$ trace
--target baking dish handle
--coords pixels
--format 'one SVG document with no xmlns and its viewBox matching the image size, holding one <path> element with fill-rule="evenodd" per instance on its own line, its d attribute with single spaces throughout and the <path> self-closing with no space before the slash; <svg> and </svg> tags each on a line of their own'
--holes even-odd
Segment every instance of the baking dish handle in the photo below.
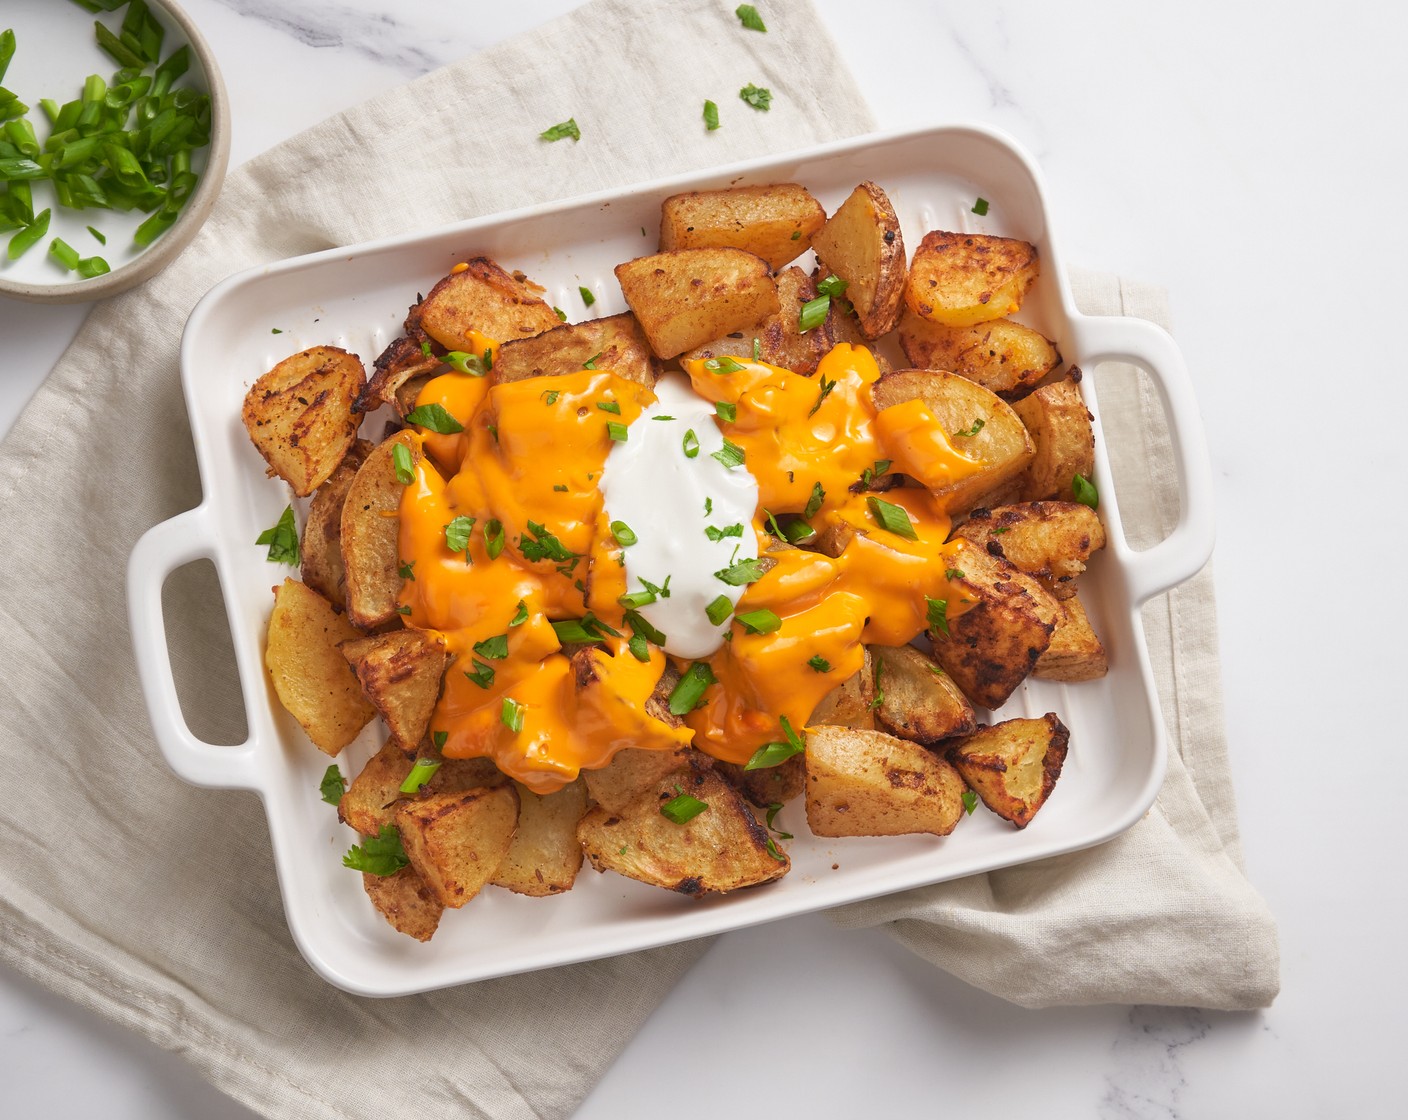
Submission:
<svg viewBox="0 0 1408 1120">
<path fill-rule="evenodd" d="M 1215 537 L 1215 513 L 1211 466 L 1197 402 L 1182 354 L 1172 337 L 1156 324 L 1134 317 L 1078 316 L 1073 322 L 1075 350 L 1087 366 L 1109 361 L 1129 363 L 1145 370 L 1156 388 L 1167 419 L 1180 496 L 1180 520 L 1167 538 L 1147 550 L 1131 553 L 1126 567 L 1133 601 L 1140 604 L 1188 580 L 1204 566 L 1211 555 Z"/>
<path fill-rule="evenodd" d="M 139 678 L 156 739 L 169 765 L 184 780 L 203 787 L 258 789 L 252 738 L 239 746 L 221 746 L 205 742 L 192 732 L 183 717 L 173 674 L 162 605 L 162 592 L 166 579 L 179 568 L 194 561 L 215 558 L 214 531 L 208 508 L 204 504 L 150 528 L 140 539 L 130 555 L 127 577 L 129 619 Z"/>
</svg>

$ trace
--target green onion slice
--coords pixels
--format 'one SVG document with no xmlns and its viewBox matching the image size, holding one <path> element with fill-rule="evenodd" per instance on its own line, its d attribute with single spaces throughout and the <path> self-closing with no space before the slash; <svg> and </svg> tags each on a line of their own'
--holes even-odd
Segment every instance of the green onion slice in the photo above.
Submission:
<svg viewBox="0 0 1408 1120">
<path fill-rule="evenodd" d="M 1072 483 L 1072 491 L 1076 501 L 1087 506 L 1093 510 L 1097 510 L 1099 503 L 1098 491 L 1095 484 L 1081 474 L 1075 474 Z"/>
<path fill-rule="evenodd" d="M 746 457 L 744 449 L 725 438 L 721 450 L 711 453 L 711 457 L 717 460 L 727 468 L 732 469 L 742 465 L 745 461 Z"/>
<path fill-rule="evenodd" d="M 728 596 L 720 594 L 706 607 L 706 615 L 711 623 L 716 626 L 721 625 L 733 611 L 733 603 Z"/>
<path fill-rule="evenodd" d="M 580 140 L 581 136 L 579 128 L 573 117 L 552 126 L 541 133 L 539 138 L 550 142 L 555 142 L 569 137 L 575 142 Z"/>
<path fill-rule="evenodd" d="M 501 711 L 501 722 L 512 732 L 516 734 L 523 729 L 525 706 L 512 698 L 505 696 L 503 700 Z"/>
<path fill-rule="evenodd" d="M 762 608 L 736 615 L 736 621 L 745 627 L 750 633 L 759 634 L 773 633 L 781 629 L 782 621 L 776 613 L 766 608 Z"/>
<path fill-rule="evenodd" d="M 950 634 L 949 623 L 947 617 L 947 600 L 926 597 L 927 618 L 930 630 L 940 633 L 946 636 Z"/>
<path fill-rule="evenodd" d="M 682 716 L 693 710 L 699 703 L 708 687 L 715 683 L 715 678 L 709 665 L 704 662 L 694 662 L 684 674 L 669 696 L 668 704 L 671 715 Z"/>
<path fill-rule="evenodd" d="M 418 793 L 421 789 L 434 775 L 442 765 L 442 760 L 435 759 L 419 758 L 398 789 L 402 793 L 411 794 Z"/>
<path fill-rule="evenodd" d="M 392 454 L 393 464 L 397 481 L 404 485 L 409 485 L 415 481 L 414 460 L 410 451 L 403 443 L 396 443 L 393 447 Z"/>
<path fill-rule="evenodd" d="M 294 514 L 290 504 L 283 512 L 275 525 L 261 532 L 256 541 L 256 545 L 268 545 L 267 559 L 271 562 L 297 566 L 301 563 L 300 544 Z"/>
<path fill-rule="evenodd" d="M 610 523 L 610 530 L 617 543 L 624 547 L 636 544 L 639 538 L 626 522 L 618 520 Z"/>
<path fill-rule="evenodd" d="M 716 130 L 720 127 L 718 107 L 714 101 L 705 99 L 703 106 L 703 119 L 705 123 L 707 132 Z"/>
<path fill-rule="evenodd" d="M 918 537 L 907 511 L 902 507 L 870 495 L 866 501 L 877 522 L 886 530 L 904 538 L 917 541 Z"/>
<path fill-rule="evenodd" d="M 660 813 L 673 823 L 681 826 L 709 808 L 706 803 L 687 794 L 682 793 L 661 805 Z"/>
</svg>

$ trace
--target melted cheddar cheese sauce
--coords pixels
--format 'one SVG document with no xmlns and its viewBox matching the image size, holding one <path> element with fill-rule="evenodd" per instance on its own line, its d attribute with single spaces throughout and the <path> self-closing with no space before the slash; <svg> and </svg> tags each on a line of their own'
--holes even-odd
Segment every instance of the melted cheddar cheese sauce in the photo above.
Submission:
<svg viewBox="0 0 1408 1120">
<path fill-rule="evenodd" d="M 877 412 L 870 393 L 880 371 L 868 350 L 839 344 L 812 378 L 760 362 L 688 361 L 683 370 L 701 400 L 724 403 L 720 429 L 758 485 L 758 506 L 748 527 L 766 571 L 745 585 L 734 614 L 755 621 L 769 611 L 778 624 L 760 628 L 735 622 L 719 632 L 718 647 L 701 656 L 715 679 L 681 727 L 672 727 L 646 710 L 668 660 L 654 640 L 646 642 L 618 600 L 627 594 L 626 552 L 613 534 L 599 483 L 613 449 L 656 398 L 651 390 L 601 369 L 501 384 L 454 372 L 427 383 L 416 405 L 441 405 L 463 431 L 419 434 L 423 454 L 400 505 L 401 604 L 407 625 L 441 632 L 454 659 L 431 724 L 449 757 L 491 756 L 503 771 L 541 794 L 552 791 L 626 747 L 664 750 L 691 743 L 722 760 L 745 763 L 760 747 L 783 738 L 782 719 L 802 728 L 821 699 L 862 667 L 862 643 L 906 644 L 928 626 L 928 600 L 948 600 L 950 618 L 962 609 L 949 595 L 949 517 L 927 489 L 905 485 L 880 492 L 876 481 L 897 470 L 928 486 L 945 485 L 982 468 L 953 449 L 936 418 L 917 400 Z M 562 644 L 584 636 L 574 623 L 586 626 L 593 641 L 570 659 Z M 492 339 L 470 338 L 480 355 L 493 348 Z"/>
</svg>

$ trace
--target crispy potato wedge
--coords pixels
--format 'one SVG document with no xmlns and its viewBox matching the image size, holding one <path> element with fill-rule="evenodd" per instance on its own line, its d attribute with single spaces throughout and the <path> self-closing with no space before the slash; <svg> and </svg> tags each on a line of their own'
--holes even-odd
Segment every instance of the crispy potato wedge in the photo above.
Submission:
<svg viewBox="0 0 1408 1120">
<path fill-rule="evenodd" d="M 1020 497 L 1025 500 L 1061 499 L 1074 500 L 1073 479 L 1078 473 L 1089 480 L 1094 474 L 1094 439 L 1091 416 L 1084 404 L 1077 386 L 1081 376 L 1080 369 L 1073 369 L 1069 378 L 1039 388 L 1012 406 L 1032 437 L 1035 453 L 1025 475 Z"/>
<path fill-rule="evenodd" d="M 827 219 L 822 205 L 804 188 L 791 182 L 773 185 L 690 192 L 669 197 L 662 204 L 660 250 L 730 247 L 744 250 L 764 259 L 775 272 L 811 248 L 811 238 Z"/>
<path fill-rule="evenodd" d="M 417 870 L 434 896 L 447 908 L 463 907 L 489 882 L 508 852 L 517 828 L 518 795 L 514 784 L 504 784 L 496 787 L 444 793 L 398 804 L 393 818 L 412 866 Z"/>
<path fill-rule="evenodd" d="M 383 441 L 368 454 L 349 488 L 343 505 L 340 528 L 347 616 L 357 626 L 370 629 L 397 618 L 398 596 L 402 584 L 398 551 L 399 505 L 404 486 L 396 477 L 394 450 L 398 445 L 408 450 L 414 463 L 422 457 L 411 432 L 403 432 Z"/>
<path fill-rule="evenodd" d="M 627 748 L 617 752 L 604 768 L 581 771 L 591 801 L 609 813 L 620 813 L 647 789 L 652 788 L 666 775 L 679 772 L 683 766 L 704 771 L 714 765 L 713 760 L 693 748 L 684 747 L 674 750 L 651 750 Z"/>
<path fill-rule="evenodd" d="M 341 551 L 341 514 L 347 493 L 358 470 L 373 446 L 367 440 L 355 440 L 344 459 L 314 494 L 309 506 L 300 547 L 302 581 L 338 608 L 345 608 L 345 573 Z"/>
<path fill-rule="evenodd" d="M 600 871 L 614 871 L 629 878 L 696 897 L 769 882 L 781 877 L 791 868 L 788 856 L 773 844 L 771 853 L 769 836 L 738 792 L 714 771 L 689 768 L 665 776 L 616 813 L 599 806 L 587 811 L 576 831 L 587 859 Z M 682 794 L 703 802 L 708 808 L 681 825 L 663 815 L 662 807 Z"/>
<path fill-rule="evenodd" d="M 735 331 L 748 332 L 779 309 L 777 289 L 766 261 L 752 253 L 730 248 L 675 250 L 632 260 L 614 268 L 627 303 L 638 320 L 655 354 L 664 360 Z"/>
<path fill-rule="evenodd" d="M 1052 342 L 1036 331 L 1006 319 L 1001 319 L 964 326 L 948 326 L 920 316 L 907 307 L 898 326 L 899 341 L 908 361 L 916 368 L 951 371 L 969 379 L 1006 398 L 1017 397 L 1060 364 L 1061 358 Z"/>
<path fill-rule="evenodd" d="M 806 813 L 809 826 L 816 836 L 883 836 L 923 833 L 941 836 L 949 834 L 963 815 L 963 782 L 953 765 L 919 745 L 881 732 L 820 726 L 809 730 L 806 755 Z"/>
<path fill-rule="evenodd" d="M 614 316 L 573 324 L 562 324 L 533 337 L 506 342 L 495 352 L 492 376 L 497 382 L 506 383 L 535 377 L 574 373 L 584 368 L 586 362 L 594 359 L 595 368 L 610 371 L 623 378 L 651 387 L 659 377 L 660 361 L 654 357 L 635 317 L 628 312 Z"/>
<path fill-rule="evenodd" d="M 987 807 L 1020 829 L 1025 827 L 1045 803 L 1060 776 L 1068 748 L 1069 731 L 1053 713 L 1035 719 L 1014 719 L 980 730 L 952 746 L 947 754 L 958 771 Z"/>
<path fill-rule="evenodd" d="M 958 539 L 962 547 L 954 553 L 955 576 L 950 577 L 950 598 L 972 601 L 962 613 L 947 619 L 947 633 L 930 630 L 934 657 L 970 701 L 990 709 L 999 709 L 1028 675 L 1050 643 L 1061 606 L 1035 580 L 975 544 Z"/>
<path fill-rule="evenodd" d="M 326 600 L 300 582 L 287 578 L 275 591 L 274 607 L 269 622 L 264 660 L 280 703 L 293 715 L 316 746 L 329 755 L 337 755 L 376 714 L 337 649 L 339 642 L 358 636 L 349 622 Z"/>
<path fill-rule="evenodd" d="M 1076 594 L 1076 579 L 1085 569 L 1086 563 L 1093 552 L 1105 547 L 1105 532 L 1095 512 L 1085 505 L 1073 502 L 1042 501 L 995 507 L 990 510 L 975 510 L 953 533 L 983 547 L 992 555 L 1005 559 L 1022 571 L 1035 578 L 1057 599 L 1069 599 Z"/>
<path fill-rule="evenodd" d="M 392 824 L 395 805 L 403 796 L 399 789 L 414 765 L 414 761 L 393 742 L 388 742 L 371 757 L 351 782 L 338 803 L 338 819 L 364 836 L 375 837 L 385 825 Z"/>
<path fill-rule="evenodd" d="M 974 731 L 976 724 L 973 708 L 953 681 L 932 659 L 913 646 L 870 646 L 867 652 L 874 662 L 880 700 L 875 715 L 882 728 L 899 737 L 926 744 Z"/>
<path fill-rule="evenodd" d="M 743 765 L 715 761 L 714 768 L 752 804 L 764 808 L 789 801 L 802 794 L 805 784 L 805 771 L 802 756 L 794 755 L 776 766 L 746 770 Z"/>
<path fill-rule="evenodd" d="M 1062 615 L 1058 620 L 1049 646 L 1037 661 L 1033 673 L 1038 678 L 1070 682 L 1084 681 L 1101 678 L 1108 673 L 1108 658 L 1102 643 L 1092 628 L 1085 610 L 1079 598 L 1074 596 L 1061 602 Z"/>
<path fill-rule="evenodd" d="M 828 725 L 870 730 L 875 728 L 875 699 L 874 666 L 870 651 L 866 650 L 863 668 L 848 678 L 826 695 L 813 711 L 807 721 L 808 725 Z"/>
<path fill-rule="evenodd" d="M 386 722 L 392 737 L 403 751 L 413 750 L 425 734 L 439 694 L 447 657 L 444 638 L 439 633 L 410 629 L 405 629 L 344 641 L 339 648 L 356 674 L 365 694 Z"/>
<path fill-rule="evenodd" d="M 365 371 L 359 358 L 337 347 L 317 346 L 291 356 L 257 379 L 244 398 L 242 417 L 249 436 L 269 466 L 269 473 L 285 480 L 301 498 L 312 494 L 335 470 L 355 440 L 361 416 L 352 410 L 365 383 Z"/>
<path fill-rule="evenodd" d="M 363 873 L 363 887 L 373 905 L 397 931 L 423 942 L 429 941 L 434 933 L 445 908 L 413 866 L 405 866 L 389 877 Z"/>
<path fill-rule="evenodd" d="M 821 273 L 832 272 L 847 282 L 845 296 L 854 307 L 864 338 L 874 340 L 894 328 L 899 318 L 906 281 L 906 255 L 898 219 L 886 193 L 871 181 L 860 183 L 813 238 L 812 246 L 821 264 Z"/>
<path fill-rule="evenodd" d="M 468 261 L 464 269 L 452 273 L 437 283 L 427 296 L 410 310 L 405 324 L 407 335 L 417 339 L 427 334 L 447 350 L 464 350 L 471 342 L 469 331 L 476 331 L 500 343 L 538 334 L 558 326 L 561 321 L 552 307 L 541 298 L 541 288 L 505 271 L 492 260 L 481 256 Z"/>
<path fill-rule="evenodd" d="M 940 423 L 955 450 L 984 464 L 981 470 L 950 483 L 933 487 L 933 491 L 950 513 L 965 512 L 1024 472 L 1035 451 L 1034 444 L 1012 407 L 985 388 L 958 375 L 942 371 L 904 370 L 885 374 L 873 386 L 873 400 L 878 411 L 919 398 Z M 897 458 L 895 470 L 905 470 L 904 460 Z"/>
<path fill-rule="evenodd" d="M 727 335 L 681 355 L 681 360 L 715 358 L 725 356 L 748 360 L 754 359 L 754 342 L 757 341 L 757 356 L 763 361 L 809 376 L 815 373 L 820 362 L 841 339 L 836 326 L 844 316 L 833 302 L 826 318 L 818 327 L 805 332 L 800 331 L 800 313 L 802 305 L 818 296 L 813 280 L 801 268 L 790 267 L 775 276 L 780 309 L 751 331 Z"/>
<path fill-rule="evenodd" d="M 445 367 L 437 356 L 424 354 L 421 339 L 405 335 L 394 340 L 375 361 L 373 374 L 360 393 L 354 408 L 357 412 L 365 413 L 373 411 L 382 404 L 393 404 L 402 419 L 410 409 L 402 407 L 400 391 L 406 384 L 414 380 L 427 379 L 435 372 Z"/>
<path fill-rule="evenodd" d="M 428 372 L 415 375 L 404 382 L 395 390 L 393 401 L 394 409 L 403 420 L 415 407 L 420 394 L 426 385 L 437 375 L 433 372 Z"/>
<path fill-rule="evenodd" d="M 1025 294 L 1040 273 L 1036 247 L 1024 241 L 983 235 L 933 231 L 925 235 L 911 263 L 904 299 L 917 316 L 954 327 L 1000 319 L 1018 312 Z"/>
<path fill-rule="evenodd" d="M 583 858 L 576 834 L 577 825 L 586 811 L 586 792 L 584 783 L 579 779 L 554 793 L 542 797 L 516 782 L 519 802 L 517 831 L 506 855 L 489 882 L 520 894 L 539 897 L 560 893 L 571 889 Z"/>
</svg>

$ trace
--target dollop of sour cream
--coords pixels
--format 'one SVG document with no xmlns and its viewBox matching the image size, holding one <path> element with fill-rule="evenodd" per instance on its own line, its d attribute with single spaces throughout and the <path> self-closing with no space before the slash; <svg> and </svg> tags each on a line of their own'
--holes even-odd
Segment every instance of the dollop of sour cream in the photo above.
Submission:
<svg viewBox="0 0 1408 1120">
<path fill-rule="evenodd" d="M 702 658 L 721 646 L 734 609 L 746 588 L 726 583 L 715 574 L 740 561 L 758 557 L 758 541 L 751 523 L 759 501 L 758 485 L 745 464 L 729 467 L 714 455 L 724 449 L 724 439 L 715 420 L 714 403 L 701 399 L 681 374 L 665 373 L 654 388 L 658 399 L 629 426 L 627 439 L 612 446 L 599 483 L 610 522 L 625 522 L 638 540 L 624 549 L 628 593 L 668 587 L 668 594 L 638 608 L 647 621 L 665 635 L 664 650 L 682 658 Z M 721 595 L 728 599 L 731 609 L 715 625 L 706 611 Z"/>
</svg>

